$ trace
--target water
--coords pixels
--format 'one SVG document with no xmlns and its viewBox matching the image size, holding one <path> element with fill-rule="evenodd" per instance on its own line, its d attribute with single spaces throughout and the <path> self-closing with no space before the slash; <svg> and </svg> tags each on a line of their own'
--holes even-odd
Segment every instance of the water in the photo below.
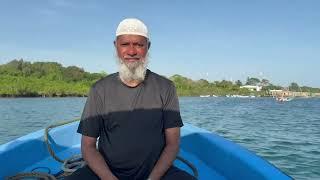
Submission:
<svg viewBox="0 0 320 180">
<path fill-rule="evenodd" d="M 279 103 L 270 98 L 254 98 L 250 99 L 242 98 L 206 98 L 184 97 L 180 99 L 181 114 L 184 121 L 216 133 L 243 146 L 261 156 L 272 163 L 291 176 L 296 179 L 320 179 L 320 99 L 296 99 L 292 101 L 283 103 Z M 4 143 L 26 134 L 45 127 L 56 122 L 68 120 L 79 117 L 84 106 L 85 98 L 17 98 L 13 99 L 3 98 L 0 101 L 0 144 Z"/>
</svg>

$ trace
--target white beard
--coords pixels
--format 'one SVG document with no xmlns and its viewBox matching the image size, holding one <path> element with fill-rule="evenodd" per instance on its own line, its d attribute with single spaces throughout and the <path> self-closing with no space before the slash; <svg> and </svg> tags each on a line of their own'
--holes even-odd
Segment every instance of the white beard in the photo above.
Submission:
<svg viewBox="0 0 320 180">
<path fill-rule="evenodd" d="M 119 64 L 119 75 L 121 80 L 128 82 L 135 81 L 142 82 L 145 78 L 147 68 L 148 60 L 148 53 L 145 58 L 139 61 L 131 62 L 129 63 L 124 61 L 119 57 L 117 56 L 118 61 L 117 61 Z"/>
</svg>

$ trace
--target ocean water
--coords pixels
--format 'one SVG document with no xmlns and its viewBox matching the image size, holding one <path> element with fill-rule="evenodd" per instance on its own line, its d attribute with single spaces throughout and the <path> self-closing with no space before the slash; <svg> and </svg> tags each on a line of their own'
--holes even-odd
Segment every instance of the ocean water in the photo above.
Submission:
<svg viewBox="0 0 320 180">
<path fill-rule="evenodd" d="M 289 102 L 280 103 L 271 98 L 215 98 L 181 97 L 180 102 L 181 114 L 184 122 L 189 123 L 216 133 L 228 139 L 241 145 L 264 158 L 282 170 L 289 175 L 296 179 L 320 179 L 320 98 L 299 99 L 295 99 Z M 85 98 L 0 98 L 0 144 L 4 143 L 26 134 L 46 127 L 57 122 L 74 119 L 80 116 L 85 102 Z"/>
</svg>

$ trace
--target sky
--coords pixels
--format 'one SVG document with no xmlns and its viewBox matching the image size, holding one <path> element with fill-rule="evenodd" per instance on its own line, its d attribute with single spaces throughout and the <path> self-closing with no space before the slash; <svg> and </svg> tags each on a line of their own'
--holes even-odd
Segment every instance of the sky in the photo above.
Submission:
<svg viewBox="0 0 320 180">
<path fill-rule="evenodd" d="M 170 76 L 177 74 L 196 80 L 201 79 L 212 81 L 228 80 L 245 82 L 247 77 L 265 78 L 277 85 L 288 86 L 291 82 L 295 82 L 302 86 L 320 87 L 320 1 L 314 0 L 252 0 L 232 1 L 228 0 L 218 1 L 212 0 L 208 1 L 166 0 L 159 1 L 143 0 L 120 0 L 114 1 L 96 0 L 0 0 L 0 65 L 15 59 L 22 58 L 27 61 L 53 61 L 58 62 L 65 66 L 75 65 L 89 72 L 103 72 L 112 73 L 117 71 L 113 41 L 115 37 L 115 31 L 120 21 L 129 17 L 138 18 L 145 22 L 149 30 L 151 43 L 149 69 L 161 75 Z"/>
</svg>

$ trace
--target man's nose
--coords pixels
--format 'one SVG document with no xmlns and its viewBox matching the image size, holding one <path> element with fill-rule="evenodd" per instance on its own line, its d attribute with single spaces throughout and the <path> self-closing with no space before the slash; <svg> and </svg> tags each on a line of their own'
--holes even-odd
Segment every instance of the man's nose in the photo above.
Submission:
<svg viewBox="0 0 320 180">
<path fill-rule="evenodd" d="M 135 47 L 133 46 L 135 45 L 130 45 L 128 51 L 128 55 L 133 56 L 137 55 L 137 51 Z"/>
</svg>

